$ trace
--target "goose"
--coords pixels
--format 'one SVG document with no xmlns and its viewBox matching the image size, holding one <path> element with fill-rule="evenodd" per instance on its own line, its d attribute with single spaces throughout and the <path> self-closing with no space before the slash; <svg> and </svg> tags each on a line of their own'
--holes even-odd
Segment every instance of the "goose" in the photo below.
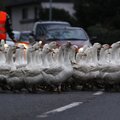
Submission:
<svg viewBox="0 0 120 120">
<path fill-rule="evenodd" d="M 26 67 L 24 68 L 19 69 L 19 68 L 15 70 L 11 70 L 9 76 L 7 80 L 7 83 L 12 91 L 19 90 L 20 92 L 22 88 L 26 88 L 29 92 L 32 92 L 31 88 L 32 90 L 33 86 L 37 85 L 38 82 L 36 84 L 36 81 L 38 81 L 42 80 L 40 78 L 41 75 L 39 70 L 35 69 L 34 65 L 33 56 L 32 56 L 35 49 L 33 47 L 29 47 L 31 48 L 28 48 L 27 53 L 27 63 L 28 63 Z"/>
<path fill-rule="evenodd" d="M 120 69 L 119 71 L 109 72 L 105 72 L 103 76 L 104 84 L 105 90 L 113 90 L 111 89 L 116 90 L 118 91 L 119 90 L 120 92 L 120 78 L 119 80 L 120 76 Z"/>
<path fill-rule="evenodd" d="M 86 87 L 87 83 L 88 85 L 92 84 L 93 85 L 99 75 L 98 59 L 98 49 L 100 49 L 101 48 L 101 44 L 100 43 L 96 43 L 91 47 L 86 48 L 86 49 L 83 54 L 83 50 L 81 53 L 77 54 L 77 59 L 81 58 L 79 59 L 81 59 L 79 65 L 78 67 L 74 68 L 74 72 L 73 76 L 75 80 L 76 79 L 78 83 L 79 84 L 83 86 L 83 88 Z M 83 59 L 84 57 L 84 60 L 81 60 Z M 79 61 L 78 59 L 77 61 Z"/>
<path fill-rule="evenodd" d="M 37 69 L 41 69 L 39 68 L 41 63 L 41 62 L 40 58 L 42 53 L 42 48 L 43 50 L 42 46 L 43 48 L 42 42 L 40 42 L 36 43 L 34 46 L 33 44 L 34 51 L 32 53 L 32 61 L 34 65 L 34 67 Z"/>
<path fill-rule="evenodd" d="M 16 90 L 21 91 L 22 88 L 25 88 L 24 77 L 25 77 L 25 73 L 24 69 L 20 69 L 22 66 L 23 68 L 24 62 L 25 64 L 24 53 L 24 46 L 20 45 L 18 49 L 16 49 L 15 58 L 16 58 L 14 63 L 14 61 L 13 60 L 11 56 L 11 59 L 9 55 L 13 56 L 12 55 L 12 49 L 14 49 L 14 47 L 12 48 L 11 46 L 9 51 L 8 49 L 8 52 L 6 56 L 6 58 L 8 58 L 10 59 L 5 61 L 7 62 L 5 63 L 10 64 L 16 67 L 13 69 L 13 68 L 9 71 L 7 81 L 7 85 L 9 86 L 10 90 L 15 92 Z"/>
<path fill-rule="evenodd" d="M 0 65 L 1 65 L 5 64 L 6 58 L 5 57 L 5 53 L 3 47 L 1 47 L 0 50 Z"/>
<path fill-rule="evenodd" d="M 112 44 L 111 47 L 112 48 L 111 51 L 111 61 L 114 65 L 115 64 L 118 62 L 119 62 L 119 55 L 120 45 L 120 41 L 117 42 Z M 118 65 L 119 64 L 117 64 L 117 65 Z"/>
<path fill-rule="evenodd" d="M 83 51 L 77 54 L 76 56 L 76 60 L 78 63 L 78 67 L 76 68 L 80 70 L 81 69 L 82 70 L 83 68 L 84 72 L 86 71 L 87 72 L 93 70 L 95 70 L 97 68 L 98 64 L 98 49 L 102 48 L 101 47 L 101 44 L 100 43 L 96 43 L 91 47 L 86 48 L 86 49 L 83 53 Z"/>
<path fill-rule="evenodd" d="M 70 53 L 69 57 L 70 55 L 70 60 L 73 64 L 76 63 L 76 54 L 78 50 L 78 46 L 76 45 L 71 46 L 74 47 L 70 50 L 69 55 Z"/>
<path fill-rule="evenodd" d="M 67 44 L 63 46 L 61 46 L 59 53 L 59 58 L 58 56 L 59 60 L 60 63 L 58 64 L 61 64 L 61 68 L 57 68 L 60 69 L 61 69 L 57 74 L 56 72 L 56 76 L 54 73 L 49 74 L 43 71 L 42 72 L 44 80 L 49 84 L 53 85 L 54 87 L 56 86 L 57 91 L 60 92 L 61 92 L 61 87 L 62 83 L 69 79 L 72 75 L 73 71 L 73 70 L 69 57 L 69 51 L 70 53 L 69 49 L 70 50 L 69 48 L 73 49 L 72 48 L 72 46 L 70 42 L 67 42 Z"/>
<path fill-rule="evenodd" d="M 120 82 L 119 79 L 119 72 L 120 74 L 119 70 L 120 72 L 119 66 L 120 65 L 116 64 L 116 61 L 118 57 L 119 52 L 118 54 L 119 45 L 120 46 L 118 42 L 116 43 L 114 43 L 112 44 L 110 49 L 109 50 L 110 53 L 108 53 L 110 57 L 109 59 L 110 60 L 106 62 L 109 64 L 105 65 L 103 66 L 105 67 L 101 67 L 103 68 L 99 70 L 102 72 L 103 76 L 103 78 L 105 89 L 111 89 L 115 86 L 117 85 L 115 84 L 120 85 L 118 83 Z"/>
<path fill-rule="evenodd" d="M 33 62 L 33 57 L 35 49 L 33 47 L 29 47 L 26 52 L 27 56 L 27 64 L 25 68 L 29 70 L 32 70 L 34 65 Z"/>
<path fill-rule="evenodd" d="M 0 53 L 2 60 L 1 58 L 2 63 L 1 61 L 2 64 L 0 66 L 0 76 L 1 74 L 0 78 L 3 79 L 3 74 L 5 79 L 7 76 L 8 78 L 8 73 L 11 72 L 9 71 L 13 69 L 14 71 L 16 69 L 13 59 L 13 53 L 15 49 L 15 47 L 11 47 L 11 45 L 8 49 L 8 52 L 6 53 L 3 51 L 5 50 L 1 51 L 1 55 Z M 4 64 L 3 62 L 4 59 Z M 6 54 L 6 56 L 4 55 Z"/>
<path fill-rule="evenodd" d="M 87 56 L 86 60 L 88 60 L 86 62 L 88 63 L 85 65 L 90 66 L 96 66 L 98 63 L 98 51 L 101 47 L 101 44 L 99 43 L 94 43 L 92 47 L 89 47 L 89 48 L 85 50 L 85 52 Z"/>
<path fill-rule="evenodd" d="M 82 46 L 84 47 L 79 48 L 76 54 L 76 63 L 77 65 L 81 65 L 84 64 L 84 63 L 86 60 L 87 53 L 86 55 L 85 51 L 91 47 L 87 45 Z"/>
<path fill-rule="evenodd" d="M 98 55 L 99 57 L 98 53 L 98 50 L 101 49 L 101 44 L 99 43 L 94 43 L 92 51 L 92 61 L 95 65 L 95 62 L 97 65 L 98 61 Z"/>
<path fill-rule="evenodd" d="M 105 72 L 114 72 L 119 70 L 119 65 L 118 65 L 113 61 L 115 61 L 113 56 L 114 56 L 116 49 L 119 49 L 117 48 L 119 45 L 117 42 L 118 45 L 114 44 L 110 47 L 109 47 L 106 45 L 102 46 L 105 47 L 101 49 L 100 54 L 99 64 L 100 62 L 99 66 L 100 65 L 99 67 L 100 71 Z M 116 45 L 117 47 L 115 47 Z"/>
<path fill-rule="evenodd" d="M 14 65 L 13 54 L 15 52 L 16 48 L 16 46 L 10 46 L 8 49 L 8 51 L 6 55 L 6 62 L 5 62 L 7 67 L 13 70 L 17 69 L 16 68 L 15 63 Z"/>
<path fill-rule="evenodd" d="M 28 91 L 29 92 L 36 92 L 39 88 L 41 84 L 43 81 L 43 74 L 42 76 L 41 71 L 31 71 L 29 70 L 24 72 L 27 74 L 25 74 L 24 79 L 25 87 Z"/>
<path fill-rule="evenodd" d="M 9 72 L 10 68 L 5 67 L 6 63 L 5 65 L 6 58 L 5 55 L 5 51 L 2 46 L 0 49 L 0 87 L 2 90 L 6 90 L 7 88 L 7 81 L 6 83 L 7 79 L 7 73 Z"/>
<path fill-rule="evenodd" d="M 118 59 L 115 61 L 119 63 L 120 53 L 120 49 L 119 47 L 117 51 Z M 120 41 L 117 42 L 120 43 Z"/>
<path fill-rule="evenodd" d="M 23 45 L 19 45 L 18 47 L 20 48 L 16 49 L 15 58 L 15 62 L 16 68 L 20 68 L 25 67 L 27 63 L 25 62 L 27 62 L 26 59 L 26 50 Z"/>
<path fill-rule="evenodd" d="M 28 49 L 27 56 L 28 63 L 27 70 L 24 71 L 26 72 L 25 79 L 25 83 L 27 87 L 27 89 L 29 92 L 33 92 L 36 91 L 36 90 L 40 84 L 43 80 L 43 77 L 41 73 L 42 69 L 46 67 L 44 65 L 43 63 L 45 59 L 45 55 L 47 54 L 47 48 L 48 44 L 47 43 L 44 47 L 43 45 L 43 48 L 38 45 L 40 44 L 36 44 L 36 45 L 31 47 L 31 48 Z M 44 52 L 43 50 L 44 48 Z"/>
<path fill-rule="evenodd" d="M 11 70 L 9 73 L 7 80 L 7 84 L 10 90 L 14 92 L 19 91 L 21 91 L 23 87 L 24 89 L 25 87 L 25 81 L 24 83 L 25 72 L 21 69 L 17 69 L 15 70 Z"/>
<path fill-rule="evenodd" d="M 57 48 L 57 43 L 56 42 L 52 42 L 48 44 L 46 44 L 43 46 L 43 50 L 41 56 L 40 56 L 42 61 L 42 65 L 43 69 L 47 69 L 51 67 L 50 66 L 52 63 L 51 64 L 49 59 L 51 59 L 51 62 L 53 62 L 53 52 L 54 50 L 53 49 Z"/>
<path fill-rule="evenodd" d="M 102 46 L 100 50 L 99 57 L 99 64 L 104 64 L 105 62 L 104 63 L 105 59 L 105 51 L 109 49 L 110 47 L 110 45 L 109 44 L 106 44 L 102 45 Z"/>
<path fill-rule="evenodd" d="M 39 56 L 38 52 L 39 54 L 39 47 L 35 47 L 31 46 L 32 47 L 28 48 L 27 53 L 27 64 L 26 69 L 24 69 L 25 74 L 24 78 L 24 82 L 26 86 L 26 89 L 30 92 L 35 92 L 37 88 L 37 86 L 39 86 L 42 81 L 43 78 L 41 72 L 42 69 L 40 68 L 39 63 L 37 66 L 37 62 L 40 62 L 36 60 L 38 59 L 38 60 L 40 59 L 36 56 Z"/>
</svg>

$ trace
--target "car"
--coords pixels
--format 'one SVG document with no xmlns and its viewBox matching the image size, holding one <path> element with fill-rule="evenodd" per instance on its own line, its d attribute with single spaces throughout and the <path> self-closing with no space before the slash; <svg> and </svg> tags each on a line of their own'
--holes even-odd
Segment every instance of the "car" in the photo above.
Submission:
<svg viewBox="0 0 120 120">
<path fill-rule="evenodd" d="M 29 39 L 29 37 L 31 33 L 31 31 L 21 31 L 19 35 L 19 39 L 17 41 L 16 46 L 23 45 L 24 45 L 25 48 L 28 48 L 30 44 Z"/>
<path fill-rule="evenodd" d="M 7 35 L 6 44 L 8 45 L 15 46 L 24 45 L 25 48 L 28 48 L 29 44 L 29 36 L 31 32 L 32 31 L 13 31 L 16 42 L 15 44 L 8 35 L 7 33 Z"/>
<path fill-rule="evenodd" d="M 20 31 L 22 32 L 18 31 L 13 31 L 16 42 L 15 44 L 11 39 L 7 33 L 6 46 L 8 45 L 13 46 L 25 45 L 23 46 L 26 48 L 28 48 L 30 44 L 29 39 L 29 37 L 31 33 L 31 31 Z"/>
<path fill-rule="evenodd" d="M 15 46 L 15 44 L 9 36 L 7 33 L 6 44 L 11 46 Z M 20 32 L 18 31 L 13 31 L 15 40 L 18 41 L 20 36 Z"/>
<path fill-rule="evenodd" d="M 48 43 L 54 41 L 56 41 L 59 45 L 64 44 L 68 41 L 70 41 L 73 45 L 77 45 L 79 47 L 83 47 L 85 45 L 91 45 L 90 39 L 88 35 L 84 29 L 80 27 L 63 27 L 65 28 L 61 28 L 49 29 L 45 36 L 45 41 L 43 42 Z"/>
<path fill-rule="evenodd" d="M 71 26 L 69 22 L 59 21 L 42 21 L 40 22 L 35 22 L 32 33 L 33 33 L 34 36 L 37 41 L 39 41 L 39 39 L 41 36 L 45 35 L 49 28 L 50 29 L 55 28 L 59 28 Z"/>
<path fill-rule="evenodd" d="M 7 34 L 6 43 L 7 45 L 14 46 L 15 44 L 8 36 Z"/>
</svg>

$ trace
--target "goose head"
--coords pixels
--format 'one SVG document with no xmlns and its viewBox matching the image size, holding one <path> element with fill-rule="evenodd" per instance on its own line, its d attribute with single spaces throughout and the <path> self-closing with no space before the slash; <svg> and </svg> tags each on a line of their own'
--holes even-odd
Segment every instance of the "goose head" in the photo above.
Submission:
<svg viewBox="0 0 120 120">
<path fill-rule="evenodd" d="M 102 48 L 106 49 L 110 48 L 110 45 L 108 44 L 104 44 L 103 43 Z"/>
<path fill-rule="evenodd" d="M 67 43 L 65 45 L 66 48 L 70 48 L 72 45 L 70 41 L 67 41 Z"/>
<path fill-rule="evenodd" d="M 97 49 L 101 48 L 101 44 L 99 43 L 94 43 L 93 46 L 95 48 L 99 48 Z"/>
<path fill-rule="evenodd" d="M 57 43 L 53 41 L 54 42 L 49 43 L 48 47 L 49 45 L 49 49 L 53 49 L 57 48 Z"/>
<path fill-rule="evenodd" d="M 116 49 L 120 47 L 120 41 L 119 41 L 115 43 L 114 43 L 111 45 L 112 49 Z"/>
</svg>

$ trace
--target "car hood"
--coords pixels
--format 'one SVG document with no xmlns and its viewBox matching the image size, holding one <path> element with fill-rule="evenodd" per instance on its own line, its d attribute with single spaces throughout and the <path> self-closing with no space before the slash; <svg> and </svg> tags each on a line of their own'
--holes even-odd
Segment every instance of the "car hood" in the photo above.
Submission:
<svg viewBox="0 0 120 120">
<path fill-rule="evenodd" d="M 90 41 L 89 40 L 83 41 L 74 40 L 74 41 L 69 40 L 65 41 L 62 40 L 58 41 L 54 40 L 60 45 L 65 44 L 69 41 L 74 45 L 77 45 L 79 47 L 83 47 L 85 45 L 91 45 Z M 53 42 L 51 41 L 45 41 L 48 43 Z"/>
</svg>

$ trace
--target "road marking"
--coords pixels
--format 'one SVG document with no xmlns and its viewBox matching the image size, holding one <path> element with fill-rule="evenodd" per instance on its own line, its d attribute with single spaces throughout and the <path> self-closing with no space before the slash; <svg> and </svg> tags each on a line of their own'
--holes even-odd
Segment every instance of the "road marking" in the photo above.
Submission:
<svg viewBox="0 0 120 120">
<path fill-rule="evenodd" d="M 48 114 L 51 114 L 64 111 L 71 108 L 78 106 L 84 102 L 75 102 L 73 103 L 72 103 L 68 105 L 55 109 L 52 110 L 44 113 L 40 115 L 37 115 L 37 118 L 41 118 L 48 117 Z"/>
<path fill-rule="evenodd" d="M 98 91 L 94 93 L 92 94 L 96 96 L 103 94 L 103 91 Z"/>
<path fill-rule="evenodd" d="M 56 109 L 54 109 L 50 111 L 44 113 L 40 115 L 35 116 L 38 118 L 43 118 L 48 117 L 49 114 L 52 114 L 64 111 L 69 109 L 80 105 L 81 104 L 83 104 L 83 102 L 74 102 L 72 103 L 67 105 Z M 101 91 L 98 91 L 92 94 L 95 96 L 98 96 L 103 94 L 105 92 Z"/>
</svg>

